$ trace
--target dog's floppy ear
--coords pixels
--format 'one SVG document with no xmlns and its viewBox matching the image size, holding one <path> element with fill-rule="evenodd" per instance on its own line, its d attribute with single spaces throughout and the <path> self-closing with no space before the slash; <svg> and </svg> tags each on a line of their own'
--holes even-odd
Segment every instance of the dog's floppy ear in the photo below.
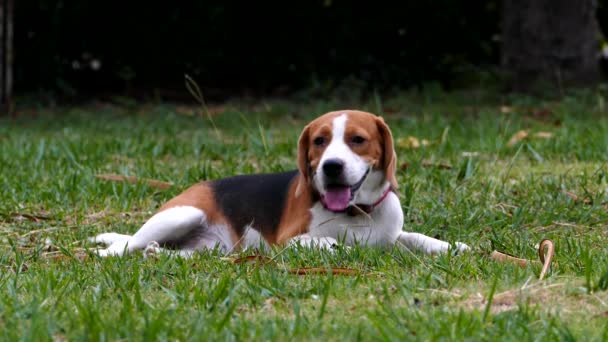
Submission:
<svg viewBox="0 0 608 342">
<path fill-rule="evenodd" d="M 398 188 L 396 177 L 396 153 L 394 147 L 393 138 L 390 129 L 381 117 L 377 116 L 376 119 L 376 123 L 382 140 L 383 148 L 383 168 L 385 171 L 386 177 L 394 191 Z"/>
<path fill-rule="evenodd" d="M 308 158 L 309 140 L 309 135 L 310 127 L 306 126 L 302 132 L 299 139 L 298 143 L 297 158 L 297 163 L 299 171 L 299 178 L 297 186 L 295 191 L 295 195 L 297 198 L 308 185 L 309 187 L 310 169 Z"/>
</svg>

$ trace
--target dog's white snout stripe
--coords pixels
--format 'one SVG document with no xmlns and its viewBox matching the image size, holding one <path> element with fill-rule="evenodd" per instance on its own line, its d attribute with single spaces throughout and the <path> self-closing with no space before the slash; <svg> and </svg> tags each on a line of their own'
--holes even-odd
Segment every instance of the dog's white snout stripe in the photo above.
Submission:
<svg viewBox="0 0 608 342">
<path fill-rule="evenodd" d="M 332 139 L 321 157 L 318 168 L 315 173 L 315 185 L 323 194 L 325 185 L 334 181 L 339 177 L 339 181 L 352 185 L 360 181 L 369 167 L 363 158 L 351 150 L 350 146 L 345 142 L 345 138 L 347 127 L 348 115 L 344 113 L 332 119 Z M 339 161 L 342 165 L 340 172 L 337 175 L 336 166 L 331 166 L 335 161 Z"/>
</svg>

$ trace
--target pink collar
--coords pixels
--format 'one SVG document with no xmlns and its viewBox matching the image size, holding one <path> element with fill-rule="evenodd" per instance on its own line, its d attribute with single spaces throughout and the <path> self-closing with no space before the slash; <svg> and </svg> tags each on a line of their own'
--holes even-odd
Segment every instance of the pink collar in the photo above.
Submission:
<svg viewBox="0 0 608 342">
<path fill-rule="evenodd" d="M 384 192 L 382 196 L 372 205 L 372 209 L 373 209 L 379 205 L 388 195 L 388 194 L 392 192 L 392 188 L 390 185 Z"/>
</svg>

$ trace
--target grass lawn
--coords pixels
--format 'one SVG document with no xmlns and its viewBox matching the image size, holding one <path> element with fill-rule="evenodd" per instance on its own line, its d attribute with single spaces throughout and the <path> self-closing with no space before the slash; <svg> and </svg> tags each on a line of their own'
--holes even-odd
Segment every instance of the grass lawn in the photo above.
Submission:
<svg viewBox="0 0 608 342">
<path fill-rule="evenodd" d="M 25 108 L 17 119 L 0 118 L 0 334 L 3 340 L 249 340 L 345 340 L 376 338 L 390 340 L 608 340 L 608 164 L 608 121 L 603 92 L 584 92 L 554 102 L 521 97 L 482 101 L 473 95 L 413 94 L 363 103 L 328 100 L 302 103 L 274 101 L 251 104 L 243 101 L 212 108 L 213 124 L 195 108 L 160 104 L 132 107 L 103 105 L 49 109 Z M 100 259 L 89 253 L 94 247 L 85 238 L 107 231 L 133 233 L 163 203 L 196 181 L 245 173 L 281 171 L 295 168 L 296 139 L 305 123 L 320 113 L 346 107 L 366 109 L 383 115 L 392 128 L 398 151 L 400 194 L 406 219 L 405 229 L 471 245 L 475 251 L 464 255 L 431 257 L 416 253 L 355 248 L 331 253 L 302 249 L 276 249 L 268 253 L 274 264 L 236 263 L 210 251 L 186 260 L 164 256 L 147 260 L 139 253 L 123 258 Z M 555 241 L 556 253 L 551 273 L 539 283 L 540 266 L 521 267 L 488 259 L 493 249 L 536 261 L 537 245 L 544 237 Z M 97 179 L 98 174 L 116 174 L 170 182 L 172 186 L 163 190 L 141 181 L 135 184 Z M 357 275 L 308 274 L 299 276 L 288 271 L 302 267 L 347 268 L 357 270 Z M 528 137 L 509 145 L 510 138 L 520 130 L 527 130 Z M 247 251 L 231 258 L 253 254 Z"/>
</svg>

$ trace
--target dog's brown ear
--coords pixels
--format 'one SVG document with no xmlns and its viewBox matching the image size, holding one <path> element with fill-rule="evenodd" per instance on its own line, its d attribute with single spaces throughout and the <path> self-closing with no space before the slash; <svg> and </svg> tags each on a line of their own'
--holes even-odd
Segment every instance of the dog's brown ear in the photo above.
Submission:
<svg viewBox="0 0 608 342">
<path fill-rule="evenodd" d="M 310 127 L 306 126 L 301 134 L 298 142 L 297 159 L 297 163 L 299 171 L 299 177 L 297 186 L 295 192 L 295 196 L 298 197 L 302 192 L 305 188 L 309 186 L 309 176 L 310 178 L 309 169 L 308 153 L 309 145 L 309 135 Z"/>
<path fill-rule="evenodd" d="M 385 171 L 386 177 L 394 191 L 398 188 L 398 184 L 396 178 L 396 153 L 394 147 L 393 138 L 390 129 L 381 117 L 376 117 L 376 121 L 379 132 L 382 139 L 383 148 L 383 167 Z"/>
</svg>

